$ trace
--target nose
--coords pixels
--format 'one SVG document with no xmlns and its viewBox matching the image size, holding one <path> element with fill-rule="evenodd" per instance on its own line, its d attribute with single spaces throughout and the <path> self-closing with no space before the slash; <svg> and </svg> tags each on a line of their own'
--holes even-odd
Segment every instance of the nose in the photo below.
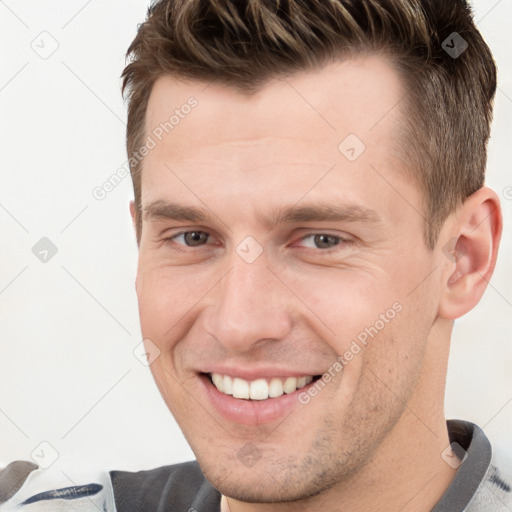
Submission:
<svg viewBox="0 0 512 512">
<path fill-rule="evenodd" d="M 236 256 L 241 261 L 235 261 L 231 269 L 218 285 L 213 296 L 213 303 L 210 307 L 208 313 L 207 330 L 227 349 L 235 351 L 248 351 L 255 345 L 262 341 L 279 340 L 285 338 L 289 333 L 292 327 L 292 299 L 286 289 L 276 276 L 268 267 L 264 257 L 252 263 L 247 263 Z"/>
</svg>

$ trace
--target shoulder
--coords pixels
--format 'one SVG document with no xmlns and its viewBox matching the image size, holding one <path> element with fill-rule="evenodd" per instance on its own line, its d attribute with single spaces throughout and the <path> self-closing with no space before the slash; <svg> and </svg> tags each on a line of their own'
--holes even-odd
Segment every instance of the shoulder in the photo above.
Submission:
<svg viewBox="0 0 512 512">
<path fill-rule="evenodd" d="M 74 472 L 72 477 L 62 470 L 50 469 L 42 469 L 32 462 L 24 461 L 15 461 L 0 470 L 0 512 L 34 510 L 51 510 L 56 512 L 70 510 L 116 512 L 110 477 L 107 472 L 89 471 L 81 471 L 78 477 Z"/>
<path fill-rule="evenodd" d="M 492 445 L 492 453 L 490 462 L 481 484 L 467 508 L 467 512 L 479 512 L 485 510 L 496 512 L 500 511 L 507 512 L 512 510 L 512 455 L 507 451 L 498 445 Z"/>
<path fill-rule="evenodd" d="M 505 451 L 492 444 L 483 431 L 476 425 L 467 421 L 455 420 L 449 420 L 447 424 L 452 450 L 457 454 L 457 459 L 447 458 L 442 454 L 443 459 L 454 469 L 458 469 L 454 479 L 432 512 L 451 512 L 455 510 L 467 512 L 508 512 L 512 510 L 512 460 Z"/>
<path fill-rule="evenodd" d="M 206 479 L 196 461 L 182 463 L 139 472 L 111 471 L 110 474 L 117 508 L 117 512 L 139 512 L 143 510 L 165 510 L 172 505 L 175 510 L 206 512 L 218 512 L 220 504 L 220 494 Z"/>
<path fill-rule="evenodd" d="M 119 471 L 64 471 L 60 468 L 41 469 L 36 464 L 26 461 L 15 461 L 0 470 L 0 512 L 17 511 L 51 510 L 53 512 L 79 510 L 83 512 L 140 512 L 150 510 L 181 510 L 185 512 L 218 512 L 220 505 L 220 493 L 209 484 L 196 461 L 166 466 L 137 472 Z"/>
</svg>

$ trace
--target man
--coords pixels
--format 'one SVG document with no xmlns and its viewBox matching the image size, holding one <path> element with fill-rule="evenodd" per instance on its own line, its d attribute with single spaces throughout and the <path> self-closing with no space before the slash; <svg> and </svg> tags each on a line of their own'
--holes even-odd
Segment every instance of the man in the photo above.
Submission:
<svg viewBox="0 0 512 512">
<path fill-rule="evenodd" d="M 494 270 L 502 224 L 498 195 L 483 184 L 496 75 L 493 60 L 463 0 L 437 1 L 419 0 L 247 1 L 214 0 L 194 2 L 164 0 L 154 3 L 128 51 L 131 61 L 122 74 L 129 101 L 127 143 L 135 194 L 131 209 L 139 250 L 137 289 L 142 330 L 154 380 L 195 454 L 197 461 L 135 473 L 112 471 L 99 483 L 34 493 L 36 467 L 18 464 L 4 470 L 5 506 L 94 507 L 119 511 L 162 510 L 251 512 L 276 511 L 472 511 L 512 509 L 512 466 L 474 424 L 444 418 L 443 401 L 452 323 L 477 305 Z"/>
</svg>

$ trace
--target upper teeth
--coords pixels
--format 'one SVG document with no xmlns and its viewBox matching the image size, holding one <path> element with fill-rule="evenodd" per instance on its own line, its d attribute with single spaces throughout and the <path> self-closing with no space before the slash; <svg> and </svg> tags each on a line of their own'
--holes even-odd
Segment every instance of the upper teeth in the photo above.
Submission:
<svg viewBox="0 0 512 512">
<path fill-rule="evenodd" d="M 212 373 L 211 376 L 213 383 L 218 390 L 225 394 L 232 395 L 236 398 L 246 399 L 261 400 L 278 397 L 285 393 L 289 394 L 299 389 L 312 382 L 313 376 L 293 377 L 289 377 L 285 379 L 273 378 L 269 380 L 262 378 L 250 382 L 240 378 L 216 373 Z"/>
</svg>

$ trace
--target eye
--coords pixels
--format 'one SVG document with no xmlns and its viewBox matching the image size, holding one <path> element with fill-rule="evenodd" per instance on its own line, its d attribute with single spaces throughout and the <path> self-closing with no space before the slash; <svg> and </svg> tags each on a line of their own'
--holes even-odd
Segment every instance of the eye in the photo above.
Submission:
<svg viewBox="0 0 512 512">
<path fill-rule="evenodd" d="M 322 249 L 329 249 L 334 247 L 345 241 L 341 237 L 333 235 L 320 233 L 318 234 L 313 234 L 305 236 L 301 239 L 303 246 L 311 248 Z"/>
<path fill-rule="evenodd" d="M 209 238 L 209 234 L 203 231 L 186 231 L 178 234 L 172 237 L 172 240 L 181 245 L 189 246 L 190 247 L 194 247 L 206 244 Z"/>
</svg>

